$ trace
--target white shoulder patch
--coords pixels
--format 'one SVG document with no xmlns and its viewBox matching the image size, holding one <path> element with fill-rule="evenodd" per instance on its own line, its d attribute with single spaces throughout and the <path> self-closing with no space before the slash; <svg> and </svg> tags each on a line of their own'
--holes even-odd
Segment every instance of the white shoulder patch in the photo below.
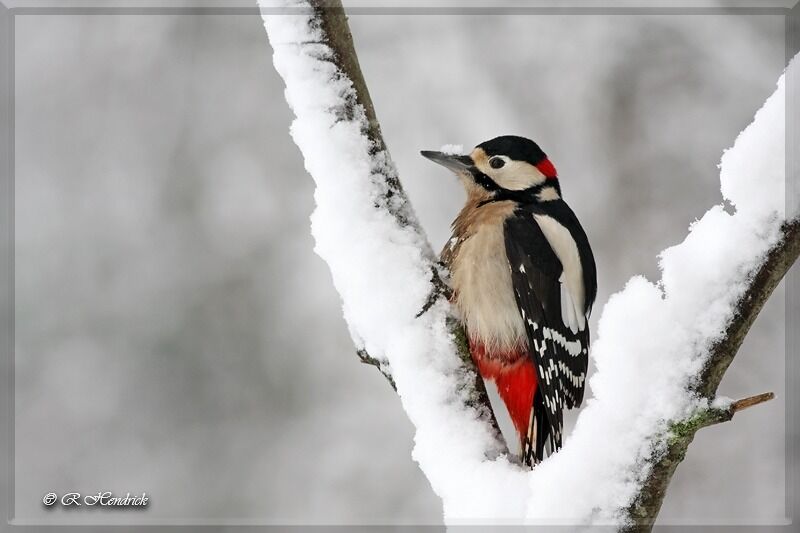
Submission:
<svg viewBox="0 0 800 533">
<path fill-rule="evenodd" d="M 576 306 L 570 293 L 566 285 L 564 272 L 559 278 L 560 286 L 561 318 L 565 326 L 567 326 L 575 334 L 579 329 L 579 322 L 577 316 L 580 314 L 577 310 Z"/>
<path fill-rule="evenodd" d="M 583 272 L 577 245 L 568 229 L 550 216 L 538 214 L 534 214 L 533 217 L 556 255 L 562 264 L 563 271 L 559 280 L 561 284 L 561 314 L 564 325 L 576 333 L 585 329 L 586 325 L 586 316 L 584 312 L 585 290 L 583 283 Z"/>
</svg>

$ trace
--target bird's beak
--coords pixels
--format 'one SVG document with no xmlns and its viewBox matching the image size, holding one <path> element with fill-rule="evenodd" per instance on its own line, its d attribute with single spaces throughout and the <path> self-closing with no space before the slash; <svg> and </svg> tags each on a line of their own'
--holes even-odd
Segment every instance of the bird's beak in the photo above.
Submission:
<svg viewBox="0 0 800 533">
<path fill-rule="evenodd" d="M 426 158 L 445 167 L 454 172 L 457 173 L 468 171 L 475 163 L 469 155 L 446 154 L 438 151 L 420 151 L 421 155 Z"/>
</svg>

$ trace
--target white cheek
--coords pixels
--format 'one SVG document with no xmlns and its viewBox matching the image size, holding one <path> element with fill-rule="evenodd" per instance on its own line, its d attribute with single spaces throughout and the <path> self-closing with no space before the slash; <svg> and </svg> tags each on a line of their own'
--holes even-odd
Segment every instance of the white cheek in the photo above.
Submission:
<svg viewBox="0 0 800 533">
<path fill-rule="evenodd" d="M 547 179 L 536 167 L 525 162 L 515 161 L 510 161 L 499 169 L 488 169 L 492 172 L 484 172 L 503 188 L 511 190 L 522 190 L 542 183 Z"/>
</svg>

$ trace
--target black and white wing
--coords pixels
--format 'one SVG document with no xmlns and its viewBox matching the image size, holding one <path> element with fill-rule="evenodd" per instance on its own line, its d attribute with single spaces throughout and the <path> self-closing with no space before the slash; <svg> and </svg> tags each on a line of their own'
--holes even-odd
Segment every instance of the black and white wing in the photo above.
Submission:
<svg viewBox="0 0 800 533">
<path fill-rule="evenodd" d="M 567 213 L 561 211 L 561 205 L 547 212 L 528 207 L 520 207 L 505 223 L 505 244 L 512 275 L 512 282 L 518 307 L 526 329 L 530 354 L 535 364 L 539 383 L 534 403 L 528 438 L 529 449 L 522 451 L 533 462 L 542 461 L 546 442 L 553 452 L 561 447 L 564 407 L 571 408 L 579 406 L 582 401 L 588 362 L 589 333 L 588 316 L 596 290 L 594 261 L 583 231 L 569 208 L 564 203 Z"/>
</svg>

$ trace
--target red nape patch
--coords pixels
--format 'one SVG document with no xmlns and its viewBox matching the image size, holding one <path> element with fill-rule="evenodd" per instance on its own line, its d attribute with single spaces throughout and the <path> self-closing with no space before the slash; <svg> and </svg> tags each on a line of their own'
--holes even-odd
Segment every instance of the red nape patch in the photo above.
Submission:
<svg viewBox="0 0 800 533">
<path fill-rule="evenodd" d="M 555 168 L 551 161 L 547 157 L 535 165 L 540 172 L 545 175 L 545 177 L 549 179 L 553 179 L 557 177 L 557 173 Z"/>
<path fill-rule="evenodd" d="M 471 354 L 478 367 L 479 372 L 484 379 L 495 380 L 500 397 L 504 402 L 521 441 L 527 433 L 533 399 L 538 382 L 535 368 L 525 349 L 488 353 L 484 344 L 471 338 L 469 342 Z"/>
</svg>

